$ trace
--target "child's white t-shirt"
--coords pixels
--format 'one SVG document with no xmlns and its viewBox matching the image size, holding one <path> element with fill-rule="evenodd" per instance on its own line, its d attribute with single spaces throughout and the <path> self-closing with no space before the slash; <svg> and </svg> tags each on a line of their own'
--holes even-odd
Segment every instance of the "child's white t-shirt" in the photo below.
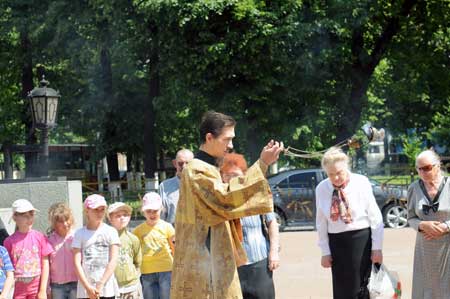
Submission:
<svg viewBox="0 0 450 299">
<path fill-rule="evenodd" d="M 110 246 L 114 244 L 120 245 L 120 241 L 117 230 L 110 226 L 104 223 L 102 223 L 97 230 L 90 230 L 85 227 L 78 229 L 75 233 L 72 244 L 72 248 L 79 248 L 81 251 L 81 255 L 82 267 L 89 282 L 94 286 L 96 282 L 100 281 L 109 262 L 109 254 Z M 105 297 L 112 297 L 118 295 L 118 284 L 113 273 L 109 280 L 105 284 L 100 296 Z M 80 281 L 78 281 L 77 290 L 77 298 L 87 298 L 89 297 L 85 289 Z"/>
</svg>

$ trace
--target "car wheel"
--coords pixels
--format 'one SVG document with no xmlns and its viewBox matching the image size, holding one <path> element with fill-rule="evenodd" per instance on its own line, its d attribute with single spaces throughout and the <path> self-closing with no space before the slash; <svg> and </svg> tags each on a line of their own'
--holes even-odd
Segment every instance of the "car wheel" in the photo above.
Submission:
<svg viewBox="0 0 450 299">
<path fill-rule="evenodd" d="M 407 208 L 403 205 L 394 202 L 386 206 L 383 210 L 383 219 L 386 226 L 392 228 L 403 228 L 407 226 Z"/>
<path fill-rule="evenodd" d="M 274 211 L 277 223 L 279 224 L 279 231 L 283 231 L 285 229 L 286 225 L 286 218 L 283 212 L 279 209 L 275 209 Z"/>
</svg>

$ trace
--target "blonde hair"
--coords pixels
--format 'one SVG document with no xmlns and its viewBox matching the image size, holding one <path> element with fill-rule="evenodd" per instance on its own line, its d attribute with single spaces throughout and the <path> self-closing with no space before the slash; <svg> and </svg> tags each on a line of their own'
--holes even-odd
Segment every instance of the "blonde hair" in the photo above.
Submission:
<svg viewBox="0 0 450 299">
<path fill-rule="evenodd" d="M 50 231 L 54 230 L 57 222 L 65 221 L 69 222 L 71 227 L 73 226 L 75 221 L 73 216 L 72 211 L 67 205 L 67 204 L 63 202 L 59 202 L 52 205 L 51 206 L 48 211 L 48 219 L 50 223 Z"/>
<path fill-rule="evenodd" d="M 336 147 L 332 147 L 326 151 L 323 156 L 321 162 L 322 168 L 325 169 L 329 167 L 331 165 L 333 165 L 339 162 L 345 162 L 346 167 L 348 165 L 349 159 L 347 155 L 342 151 L 342 149 Z"/>
<path fill-rule="evenodd" d="M 430 149 L 429 150 L 425 150 L 420 153 L 416 156 L 415 163 L 416 168 L 418 166 L 417 163 L 418 160 L 425 157 L 429 157 L 433 165 L 439 165 L 441 164 L 441 160 L 440 157 L 434 150 Z"/>
</svg>

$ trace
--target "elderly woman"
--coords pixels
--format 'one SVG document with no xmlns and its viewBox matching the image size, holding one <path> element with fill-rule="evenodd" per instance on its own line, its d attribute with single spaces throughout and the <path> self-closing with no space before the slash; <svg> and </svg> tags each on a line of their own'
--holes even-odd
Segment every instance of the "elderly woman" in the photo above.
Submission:
<svg viewBox="0 0 450 299">
<path fill-rule="evenodd" d="M 448 234 L 450 225 L 450 180 L 444 177 L 440 169 L 440 160 L 438 155 L 433 151 L 427 150 L 420 153 L 416 159 L 416 166 L 420 179 L 412 183 L 408 190 L 408 222 L 411 227 L 417 231 L 414 260 L 412 299 L 438 299 L 449 298 L 450 294 L 450 235 Z"/>
<path fill-rule="evenodd" d="M 371 268 L 371 263 L 382 263 L 383 222 L 381 213 L 376 203 L 369 180 L 364 176 L 352 173 L 348 169 L 348 156 L 341 150 L 337 148 L 331 148 L 324 155 L 322 159 L 322 167 L 329 177 L 316 187 L 316 223 L 319 240 L 318 244 L 322 252 L 321 265 L 326 268 L 331 267 L 332 272 L 333 294 L 333 299 L 369 299 L 367 286 Z"/>
</svg>

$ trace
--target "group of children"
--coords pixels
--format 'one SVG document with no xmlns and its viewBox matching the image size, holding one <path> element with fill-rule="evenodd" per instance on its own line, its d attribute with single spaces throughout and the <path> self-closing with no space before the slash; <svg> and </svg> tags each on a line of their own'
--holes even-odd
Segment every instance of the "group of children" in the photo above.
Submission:
<svg viewBox="0 0 450 299">
<path fill-rule="evenodd" d="M 121 202 L 113 203 L 108 207 L 104 197 L 97 194 L 89 195 L 84 202 L 85 226 L 74 231 L 74 218 L 70 209 L 65 203 L 57 203 L 51 206 L 48 212 L 50 227 L 48 235 L 32 229 L 35 213 L 39 211 L 26 199 L 18 199 L 12 204 L 13 219 L 16 224 L 16 231 L 4 241 L 4 247 L 0 245 L 0 299 L 8 298 L 9 291 L 14 287 L 13 299 L 54 298 L 59 299 L 90 298 L 88 299 L 111 298 L 132 299 L 139 298 L 139 282 L 141 283 L 143 299 L 170 299 L 170 286 L 174 247 L 174 237 L 175 231 L 172 225 L 159 218 L 163 203 L 158 193 L 150 192 L 143 197 L 142 208 L 146 221 L 135 228 L 132 235 L 127 229 L 133 208 Z M 106 215 L 111 226 L 103 222 Z"/>
</svg>

